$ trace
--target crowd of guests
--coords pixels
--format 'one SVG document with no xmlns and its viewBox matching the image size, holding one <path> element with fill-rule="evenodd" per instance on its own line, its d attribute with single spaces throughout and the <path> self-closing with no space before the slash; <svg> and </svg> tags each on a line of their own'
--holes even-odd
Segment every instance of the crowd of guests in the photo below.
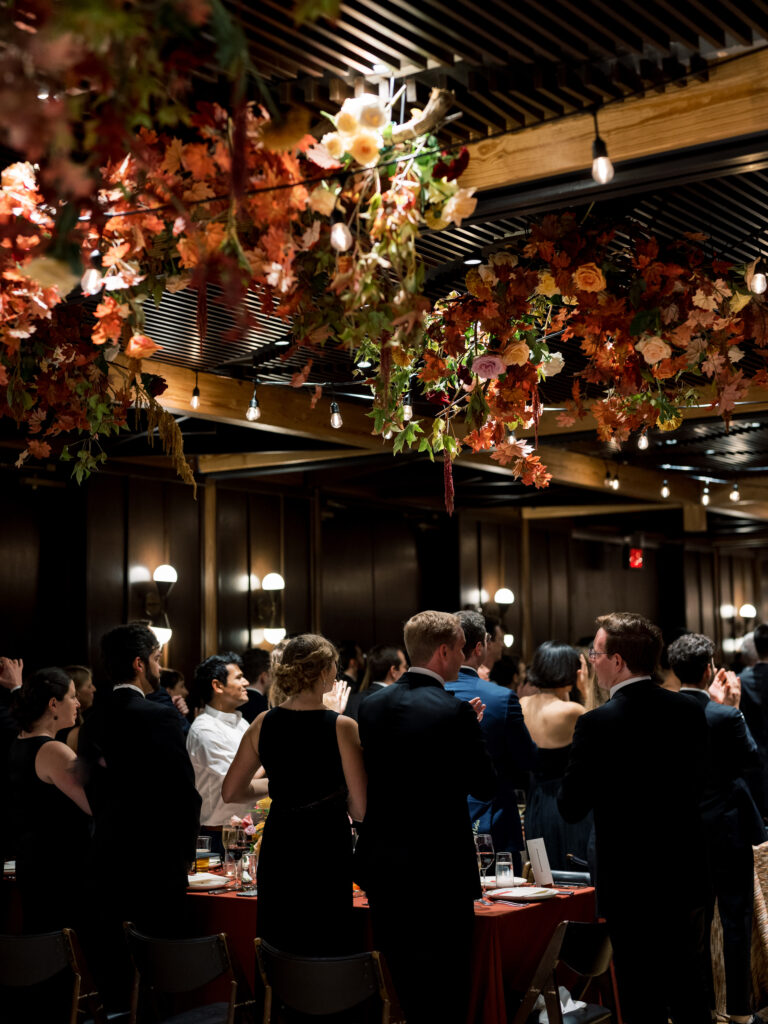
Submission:
<svg viewBox="0 0 768 1024">
<path fill-rule="evenodd" d="M 683 634 L 668 647 L 661 675 L 662 633 L 639 614 L 617 613 L 598 618 L 595 639 L 581 647 L 550 641 L 539 646 L 529 666 L 504 654 L 501 627 L 474 610 L 418 613 L 405 624 L 403 644 L 378 644 L 365 657 L 356 644 L 340 652 L 324 637 L 306 634 L 284 641 L 272 651 L 221 652 L 204 659 L 187 682 L 179 671 L 161 668 L 161 646 L 145 624 L 119 626 L 102 637 L 103 680 L 82 666 L 44 669 L 23 678 L 23 663 L 0 658 L 0 736 L 4 795 L 2 853 L 14 857 L 26 932 L 76 927 L 107 1002 L 125 1003 L 129 978 L 120 925 L 128 919 L 150 935 L 188 935 L 185 895 L 198 834 L 207 834 L 220 853 L 222 828 L 268 793 L 272 800 L 258 864 L 258 932 L 278 948 L 311 956 L 352 952 L 351 879 L 368 892 L 376 946 L 384 952 L 409 1022 L 464 1021 L 468 996 L 474 901 L 481 896 L 473 834 L 491 834 L 496 851 L 511 851 L 520 872 L 527 839 L 543 838 L 554 870 L 588 865 L 596 884 L 599 912 L 608 920 L 624 1020 L 637 1024 L 709 1024 L 715 1004 L 708 943 L 716 899 L 722 923 L 728 1012 L 734 1022 L 752 1021 L 750 952 L 754 845 L 765 842 L 768 811 L 768 696 L 768 623 L 754 629 L 755 664 L 738 676 L 714 666 L 715 645 L 701 634 Z M 661 851 L 660 875 L 681 882 L 649 910 L 641 878 L 649 878 L 650 848 Z M 430 884 L 441 896 L 428 907 L 413 898 L 420 850 L 440 850 L 430 863 Z M 160 852 L 152 877 L 133 869 L 140 844 Z M 50 834 L 68 838 L 55 846 L 60 884 L 40 886 L 40 877 L 50 877 Z M 309 866 L 321 885 L 296 885 Z"/>
</svg>

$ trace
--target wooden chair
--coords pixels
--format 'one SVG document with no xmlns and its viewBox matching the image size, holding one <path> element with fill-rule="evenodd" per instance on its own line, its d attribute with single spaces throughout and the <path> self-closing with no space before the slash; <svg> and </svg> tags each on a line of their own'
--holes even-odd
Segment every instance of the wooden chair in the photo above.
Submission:
<svg viewBox="0 0 768 1024">
<path fill-rule="evenodd" d="M 99 1024 L 107 1020 L 97 993 L 91 984 L 83 985 L 84 976 L 88 977 L 79 958 L 76 936 L 72 930 L 66 928 L 60 931 L 40 934 L 0 936 L 0 988 L 16 990 L 31 989 L 31 994 L 24 994 L 25 1001 L 36 996 L 42 1001 L 39 1007 L 27 1003 L 23 1016 L 23 1020 L 33 1020 L 38 1013 L 55 1014 L 58 1021 L 68 1019 L 71 1024 L 76 1024 L 87 1016 L 92 1018 Z M 51 1003 L 38 987 L 62 974 L 62 989 L 50 993 Z M 6 1002 L 3 1006 L 2 1015 L 5 1021 L 14 1011 Z M 71 975 L 71 983 L 67 981 L 66 973 Z"/>
<path fill-rule="evenodd" d="M 124 927 L 127 942 L 134 968 L 134 977 L 131 997 L 130 1024 L 138 1024 L 140 997 L 145 994 L 142 1006 L 152 1013 L 157 1021 L 173 1024 L 234 1024 L 236 1011 L 240 1006 L 252 1005 L 252 1000 L 242 1004 L 237 1003 L 238 986 L 224 933 L 206 937 L 177 940 L 152 938 L 140 933 L 131 922 L 125 922 Z M 229 981 L 229 998 L 227 1002 L 201 1003 L 194 1009 L 178 1013 L 164 1013 L 157 1000 L 158 995 L 183 996 L 201 989 L 222 976 Z"/>
<path fill-rule="evenodd" d="M 379 953 L 375 951 L 340 957 L 303 957 L 279 951 L 260 938 L 255 938 L 257 964 L 265 990 L 263 1024 L 271 1024 L 273 1003 L 277 1001 L 288 1009 L 306 1014 L 336 1014 L 360 1005 L 377 995 L 381 1003 L 381 1024 L 389 1024 L 392 1001 L 385 978 Z"/>
<path fill-rule="evenodd" d="M 521 1004 L 510 1024 L 529 1024 L 534 1005 L 539 995 L 543 995 L 550 1024 L 598 1024 L 612 1020 L 611 1008 L 589 1003 L 585 1008 L 562 1014 L 555 971 L 560 961 L 585 980 L 581 989 L 572 993 L 574 1000 L 582 999 L 591 981 L 607 971 L 612 957 L 612 949 L 606 925 L 564 921 L 559 923 L 543 955 Z"/>
</svg>

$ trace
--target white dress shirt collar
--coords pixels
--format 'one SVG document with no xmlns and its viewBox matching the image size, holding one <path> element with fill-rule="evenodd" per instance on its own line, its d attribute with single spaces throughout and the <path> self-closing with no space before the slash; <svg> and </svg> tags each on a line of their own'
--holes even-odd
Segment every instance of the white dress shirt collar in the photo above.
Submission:
<svg viewBox="0 0 768 1024">
<path fill-rule="evenodd" d="M 610 688 L 610 695 L 609 699 L 613 698 L 617 692 L 625 687 L 637 682 L 640 681 L 650 680 L 650 676 L 637 676 L 639 677 L 634 677 L 624 680 Z"/>
<path fill-rule="evenodd" d="M 242 718 L 242 714 L 238 709 L 230 713 L 219 710 L 210 705 L 205 705 L 202 714 L 206 714 L 218 719 L 223 723 L 232 727 L 236 727 Z"/>
<path fill-rule="evenodd" d="M 412 667 L 407 671 L 410 673 L 418 673 L 427 675 L 439 681 L 441 685 L 444 685 L 444 679 L 437 673 L 424 667 Z"/>
</svg>

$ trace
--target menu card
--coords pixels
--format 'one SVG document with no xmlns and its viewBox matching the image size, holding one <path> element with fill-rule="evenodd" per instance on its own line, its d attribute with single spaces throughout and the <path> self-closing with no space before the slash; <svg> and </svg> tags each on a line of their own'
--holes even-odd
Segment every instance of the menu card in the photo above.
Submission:
<svg viewBox="0 0 768 1024">
<path fill-rule="evenodd" d="M 544 840 L 540 838 L 528 840 L 527 845 L 528 855 L 536 884 L 540 886 L 545 886 L 553 884 L 553 877 L 549 863 Z"/>
</svg>

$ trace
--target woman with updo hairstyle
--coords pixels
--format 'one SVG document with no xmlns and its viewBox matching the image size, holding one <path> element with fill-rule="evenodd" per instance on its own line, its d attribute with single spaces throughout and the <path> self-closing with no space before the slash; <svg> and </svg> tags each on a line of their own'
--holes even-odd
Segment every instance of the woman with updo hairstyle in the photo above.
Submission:
<svg viewBox="0 0 768 1024">
<path fill-rule="evenodd" d="M 16 873 L 22 905 L 24 931 L 28 933 L 47 932 L 80 925 L 78 905 L 82 900 L 82 881 L 87 870 L 91 825 L 89 804 L 76 768 L 76 754 L 66 743 L 56 740 L 56 733 L 75 724 L 79 707 L 74 682 L 61 668 L 47 668 L 39 671 L 25 681 L 16 695 L 15 714 L 22 729 L 10 748 L 8 764 L 11 814 L 11 832 L 16 862 Z"/>
<path fill-rule="evenodd" d="M 576 723 L 586 708 L 570 698 L 571 690 L 576 684 L 581 665 L 578 652 L 570 645 L 548 640 L 536 650 L 528 672 L 528 679 L 538 690 L 531 695 L 522 697 L 520 701 L 526 726 L 538 748 L 525 813 L 525 839 L 544 838 L 550 866 L 556 870 L 575 870 L 574 864 L 566 859 L 569 853 L 582 860 L 587 861 L 587 850 L 592 824 L 591 816 L 574 825 L 566 823 L 560 815 L 557 805 L 557 795 L 568 761 Z"/>
<path fill-rule="evenodd" d="M 365 814 L 366 778 L 356 721 L 326 708 L 323 697 L 335 688 L 338 653 L 331 643 L 321 636 L 306 633 L 288 641 L 273 672 L 274 685 L 285 698 L 280 705 L 259 714 L 244 735 L 222 787 L 225 802 L 246 802 L 259 797 L 252 785 L 254 774 L 263 766 L 268 777 L 271 805 L 264 829 L 258 867 L 259 935 L 278 948 L 297 955 L 322 956 L 342 955 L 354 951 L 352 920 L 352 834 L 350 817 L 359 822 Z"/>
</svg>

